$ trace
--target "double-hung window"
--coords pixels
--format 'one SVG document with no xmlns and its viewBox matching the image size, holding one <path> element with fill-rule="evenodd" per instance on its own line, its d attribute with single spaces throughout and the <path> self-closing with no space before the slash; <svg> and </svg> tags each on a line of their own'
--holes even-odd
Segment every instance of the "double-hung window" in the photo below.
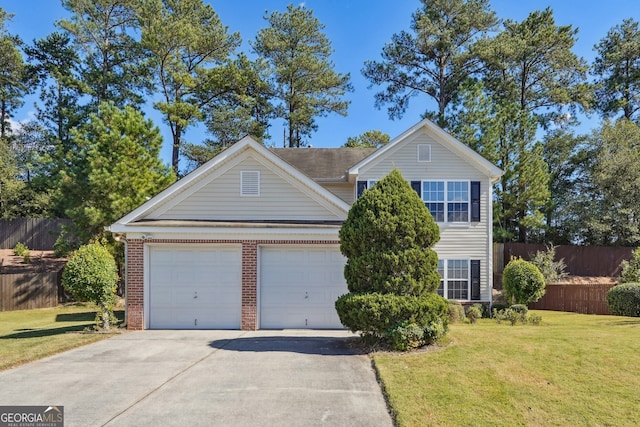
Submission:
<svg viewBox="0 0 640 427">
<path fill-rule="evenodd" d="M 438 259 L 438 272 L 441 278 L 437 293 L 447 299 L 456 300 L 480 300 L 480 260 L 456 259 Z"/>
<path fill-rule="evenodd" d="M 436 222 L 445 223 L 463 223 L 476 222 L 480 221 L 480 182 L 476 181 L 454 181 L 424 180 L 422 181 L 412 181 L 411 186 L 416 190 L 423 200 Z"/>
</svg>

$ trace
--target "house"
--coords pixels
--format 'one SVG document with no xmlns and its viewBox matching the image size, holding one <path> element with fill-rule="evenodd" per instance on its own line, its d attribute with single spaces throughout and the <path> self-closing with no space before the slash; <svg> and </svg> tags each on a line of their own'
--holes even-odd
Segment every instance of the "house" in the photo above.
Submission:
<svg viewBox="0 0 640 427">
<path fill-rule="evenodd" d="M 423 120 L 381 149 L 269 149 L 246 137 L 110 226 L 109 230 L 126 243 L 126 321 L 129 329 L 197 329 L 342 328 L 333 305 L 337 297 L 347 292 L 343 271 L 345 258 L 340 254 L 338 232 L 355 198 L 394 168 L 398 168 L 425 201 L 441 229 L 441 239 L 436 246 L 442 280 L 439 292 L 446 297 L 466 303 L 478 302 L 490 304 L 492 300 L 492 186 L 502 171 L 428 120 Z"/>
</svg>

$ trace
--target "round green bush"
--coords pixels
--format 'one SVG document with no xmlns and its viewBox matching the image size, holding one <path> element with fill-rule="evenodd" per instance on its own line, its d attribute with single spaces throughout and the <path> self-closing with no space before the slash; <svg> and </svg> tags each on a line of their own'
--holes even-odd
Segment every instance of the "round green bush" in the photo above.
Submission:
<svg viewBox="0 0 640 427">
<path fill-rule="evenodd" d="M 544 277 L 538 268 L 531 263 L 522 259 L 512 259 L 504 269 L 503 276 L 503 293 L 506 299 L 513 304 L 525 304 L 539 300 L 545 294 L 545 282 Z"/>
<path fill-rule="evenodd" d="M 471 324 L 472 324 L 476 323 L 478 319 L 482 318 L 482 314 L 481 310 L 477 307 L 476 306 L 473 306 L 469 307 L 466 313 L 466 317 L 468 318 Z"/>
<path fill-rule="evenodd" d="M 98 307 L 97 319 L 103 328 L 108 329 L 115 319 L 113 308 L 117 300 L 116 290 L 118 277 L 116 263 L 108 249 L 98 243 L 92 243 L 81 247 L 73 253 L 65 267 L 62 278 L 62 286 L 77 300 L 95 303 Z"/>
<path fill-rule="evenodd" d="M 451 300 L 447 300 L 448 306 L 448 319 L 450 323 L 453 323 L 464 320 L 466 316 L 464 308 L 458 301 Z"/>
<path fill-rule="evenodd" d="M 608 292 L 606 298 L 609 311 L 612 315 L 636 317 L 640 317 L 640 283 L 626 283 L 612 287 Z"/>
<path fill-rule="evenodd" d="M 423 328 L 431 326 L 433 322 L 442 322 L 445 332 L 448 325 L 448 305 L 445 299 L 436 294 L 432 293 L 421 296 L 401 296 L 393 294 L 369 293 L 358 294 L 350 293 L 340 296 L 335 304 L 341 323 L 353 332 L 359 332 L 381 338 L 392 328 L 405 322 L 409 324 L 414 323 Z"/>
</svg>

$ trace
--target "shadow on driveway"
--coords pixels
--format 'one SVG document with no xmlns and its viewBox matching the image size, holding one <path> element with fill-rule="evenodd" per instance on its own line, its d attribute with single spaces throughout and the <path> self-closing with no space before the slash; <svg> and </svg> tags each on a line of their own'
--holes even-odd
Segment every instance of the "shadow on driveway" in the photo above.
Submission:
<svg viewBox="0 0 640 427">
<path fill-rule="evenodd" d="M 360 355 L 365 354 L 354 345 L 358 342 L 358 337 L 311 337 L 289 336 L 264 336 L 262 337 L 243 337 L 232 339 L 224 339 L 212 341 L 209 346 L 218 349 L 223 349 L 228 351 L 247 352 L 285 352 L 314 355 L 336 356 L 355 355 Z"/>
</svg>

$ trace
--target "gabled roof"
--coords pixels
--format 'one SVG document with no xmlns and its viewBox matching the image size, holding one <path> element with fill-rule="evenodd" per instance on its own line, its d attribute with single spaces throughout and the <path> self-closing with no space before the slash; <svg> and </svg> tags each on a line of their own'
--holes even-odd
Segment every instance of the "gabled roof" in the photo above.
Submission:
<svg viewBox="0 0 640 427">
<path fill-rule="evenodd" d="M 348 172 L 350 176 L 357 176 L 361 168 L 375 161 L 392 152 L 406 140 L 421 130 L 425 129 L 436 137 L 440 143 L 453 152 L 464 158 L 471 164 L 491 178 L 493 182 L 497 181 L 499 177 L 503 175 L 503 171 L 478 153 L 445 131 L 428 119 L 424 119 L 392 140 L 387 144 L 351 167 Z"/>
<path fill-rule="evenodd" d="M 270 150 L 288 163 L 296 168 L 311 178 L 318 182 L 326 182 L 331 181 L 346 182 L 348 177 L 347 171 L 354 165 L 373 153 L 379 149 L 376 148 L 271 148 Z"/>
<path fill-rule="evenodd" d="M 202 187 L 207 182 L 212 181 L 224 166 L 245 153 L 249 151 L 260 159 L 280 176 L 290 182 L 318 203 L 318 205 L 340 217 L 346 218 L 350 206 L 332 193 L 321 186 L 303 173 L 294 168 L 261 144 L 250 137 L 245 137 L 188 175 L 181 179 L 110 226 L 109 230 L 113 232 L 124 232 L 128 230 L 130 225 L 150 220 L 149 215 L 166 205 L 173 203 L 181 197 Z"/>
</svg>

